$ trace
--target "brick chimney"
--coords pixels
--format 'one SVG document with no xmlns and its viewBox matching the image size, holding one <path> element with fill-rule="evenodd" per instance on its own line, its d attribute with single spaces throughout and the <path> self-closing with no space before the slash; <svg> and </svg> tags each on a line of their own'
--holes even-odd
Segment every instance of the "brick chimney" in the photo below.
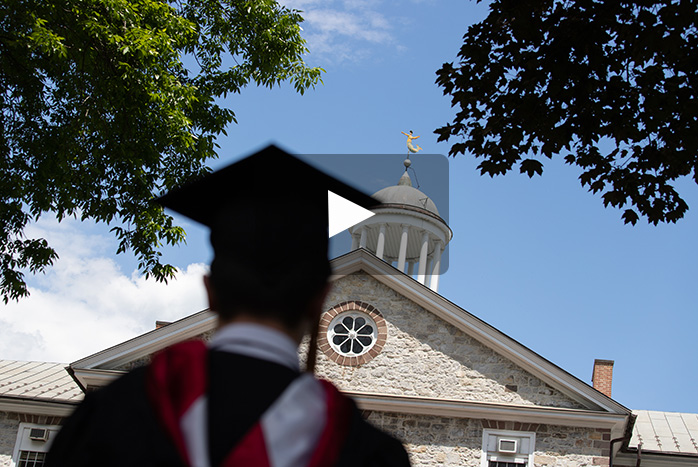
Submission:
<svg viewBox="0 0 698 467">
<path fill-rule="evenodd" d="M 602 393 L 611 398 L 612 390 L 613 366 L 615 361 L 609 360 L 595 359 L 592 378 L 593 387 Z"/>
</svg>

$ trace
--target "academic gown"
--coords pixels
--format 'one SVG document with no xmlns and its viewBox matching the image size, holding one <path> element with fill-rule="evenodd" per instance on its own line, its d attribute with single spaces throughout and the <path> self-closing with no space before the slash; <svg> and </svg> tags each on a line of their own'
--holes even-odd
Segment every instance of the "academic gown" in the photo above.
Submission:
<svg viewBox="0 0 698 467">
<path fill-rule="evenodd" d="M 163 427 L 161 418 L 148 395 L 148 380 L 151 369 L 147 366 L 133 370 L 106 387 L 89 394 L 64 425 L 54 441 L 47 458 L 46 466 L 120 466 L 132 465 L 145 466 L 184 466 L 188 464 L 178 450 L 172 438 Z M 243 341 L 237 350 L 234 346 L 209 349 L 206 356 L 208 366 L 207 409 L 208 449 L 211 466 L 218 466 L 252 429 L 261 417 L 289 386 L 300 377 L 296 354 L 292 363 L 287 344 L 285 361 L 279 348 L 274 348 L 274 342 L 262 330 L 263 348 L 249 353 L 250 340 Z M 336 467 L 395 467 L 410 466 L 407 455 L 401 442 L 365 422 L 355 404 L 350 402 L 348 426 L 339 451 Z M 237 330 L 239 335 L 255 336 L 247 326 Z M 242 349 L 247 355 L 231 352 Z"/>
</svg>

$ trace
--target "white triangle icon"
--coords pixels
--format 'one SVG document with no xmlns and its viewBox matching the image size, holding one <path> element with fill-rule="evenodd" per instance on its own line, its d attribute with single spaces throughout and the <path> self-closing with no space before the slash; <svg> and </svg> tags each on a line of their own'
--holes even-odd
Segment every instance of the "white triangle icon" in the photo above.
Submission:
<svg viewBox="0 0 698 467">
<path fill-rule="evenodd" d="M 353 226 L 374 215 L 374 213 L 328 190 L 328 232 L 330 238 L 335 235 Z"/>
</svg>

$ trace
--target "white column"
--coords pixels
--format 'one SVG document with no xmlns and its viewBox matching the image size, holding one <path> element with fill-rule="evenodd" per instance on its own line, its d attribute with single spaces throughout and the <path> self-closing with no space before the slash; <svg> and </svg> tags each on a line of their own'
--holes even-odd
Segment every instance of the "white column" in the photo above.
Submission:
<svg viewBox="0 0 698 467">
<path fill-rule="evenodd" d="M 397 269 L 404 273 L 405 268 L 406 254 L 407 250 L 408 232 L 409 226 L 403 224 L 402 229 L 399 251 L 398 265 Z"/>
<path fill-rule="evenodd" d="M 433 253 L 432 255 L 428 255 L 427 260 L 427 266 L 426 271 L 425 280 L 424 284 L 427 285 L 430 283 L 431 279 L 431 274 L 433 263 Z"/>
<path fill-rule="evenodd" d="M 434 257 L 433 266 L 430 284 L 430 288 L 436 292 L 438 292 L 439 277 L 441 257 L 444 246 L 441 241 L 437 241 L 434 253 Z"/>
<path fill-rule="evenodd" d="M 425 284 L 426 280 L 427 258 L 429 240 L 429 236 L 428 232 L 424 232 L 421 243 L 421 248 L 419 260 L 419 264 L 417 281 L 421 283 L 421 284 Z"/>
<path fill-rule="evenodd" d="M 365 227 L 361 227 L 361 229 L 359 245 L 360 248 L 366 248 L 367 240 L 368 229 L 364 226 Z"/>
<path fill-rule="evenodd" d="M 376 255 L 379 259 L 383 259 L 384 250 L 385 242 L 386 228 L 386 224 L 381 224 L 378 236 L 377 244 Z"/>
<path fill-rule="evenodd" d="M 351 249 L 350 251 L 354 251 L 354 250 L 358 249 L 359 243 L 359 236 L 357 233 L 353 232 L 352 231 L 351 238 L 352 238 Z"/>
</svg>

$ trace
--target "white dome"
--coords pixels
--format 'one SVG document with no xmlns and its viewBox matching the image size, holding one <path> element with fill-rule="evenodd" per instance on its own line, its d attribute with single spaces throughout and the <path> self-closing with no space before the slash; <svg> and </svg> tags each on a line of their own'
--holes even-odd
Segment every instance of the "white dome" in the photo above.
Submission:
<svg viewBox="0 0 698 467">
<path fill-rule="evenodd" d="M 434 202 L 425 194 L 419 190 L 411 186 L 405 185 L 399 185 L 395 186 L 390 186 L 380 190 L 372 196 L 383 204 L 393 204 L 410 206 L 428 211 L 434 215 L 439 216 L 437 208 Z"/>
<path fill-rule="evenodd" d="M 406 170 L 396 186 L 388 186 L 372 195 L 381 204 L 373 208 L 374 215 L 349 229 L 352 236 L 352 250 L 363 248 L 390 264 L 397 262 L 397 270 L 412 276 L 414 266 L 418 265 L 416 280 L 422 284 L 427 285 L 433 290 L 437 292 L 441 263 L 441 255 L 452 236 L 452 232 L 446 223 L 440 216 L 435 203 L 424 193 L 414 187 Z M 407 159 L 404 164 L 407 169 L 411 162 Z"/>
</svg>

